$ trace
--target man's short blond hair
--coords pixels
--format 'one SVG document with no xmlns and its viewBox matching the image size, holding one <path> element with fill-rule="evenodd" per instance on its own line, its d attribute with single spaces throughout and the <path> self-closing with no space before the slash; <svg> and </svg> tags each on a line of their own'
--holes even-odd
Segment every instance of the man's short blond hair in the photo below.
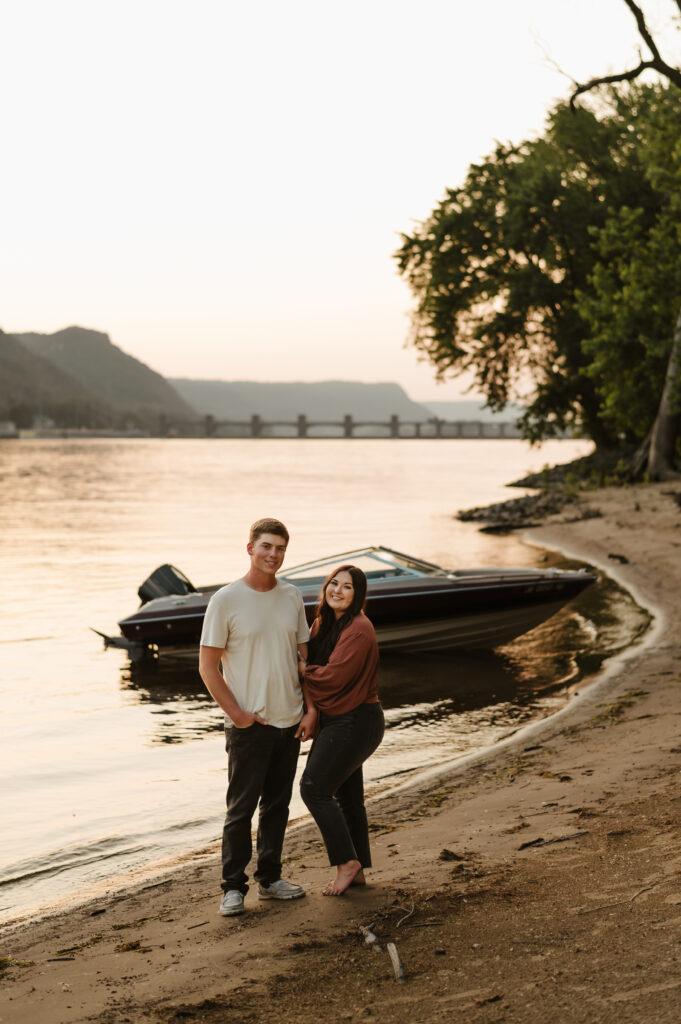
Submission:
<svg viewBox="0 0 681 1024">
<path fill-rule="evenodd" d="M 289 532 L 282 522 L 274 518 L 262 518 L 253 523 L 250 529 L 249 542 L 254 544 L 260 536 L 267 533 L 282 537 L 288 546 L 289 538 Z"/>
</svg>

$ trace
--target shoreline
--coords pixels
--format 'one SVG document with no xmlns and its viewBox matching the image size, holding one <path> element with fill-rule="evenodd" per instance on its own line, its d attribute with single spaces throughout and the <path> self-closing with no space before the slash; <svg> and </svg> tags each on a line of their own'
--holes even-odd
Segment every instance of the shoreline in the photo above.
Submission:
<svg viewBox="0 0 681 1024">
<path fill-rule="evenodd" d="M 120 892 L 132 892 L 171 877 L 189 863 L 204 859 L 210 864 L 212 858 L 219 859 L 219 838 L 205 840 L 169 855 L 127 869 L 116 867 L 111 879 L 88 882 L 48 904 L 34 903 L 16 911 L 14 915 L 0 920 L 0 937 L 4 938 L 21 929 L 83 909 Z M 564 685 L 562 705 L 556 708 L 539 710 L 535 717 L 521 724 L 509 724 L 501 736 L 469 751 L 455 753 L 438 762 L 406 768 L 372 783 L 367 798 L 367 805 L 406 792 L 416 785 L 427 784 L 444 773 L 454 772 L 487 759 L 497 751 L 533 735 L 535 729 L 541 730 L 548 721 L 568 710 L 577 690 L 594 687 L 604 675 L 609 664 L 622 654 L 622 650 L 603 656 L 603 667 L 596 672 Z M 296 831 L 311 824 L 311 816 L 302 809 L 297 816 L 290 819 L 287 831 L 287 843 Z M 550 550 L 560 555 L 561 549 L 519 532 L 518 534 L 526 545 L 544 553 Z M 614 569 L 608 565 L 599 567 L 613 580 L 621 584 Z M 650 625 L 643 634 L 646 639 L 650 631 Z M 579 555 L 574 555 L 575 560 L 580 561 Z"/>
<path fill-rule="evenodd" d="M 169 875 L 189 862 L 194 863 L 202 851 L 207 858 L 218 856 L 221 816 L 212 828 L 186 840 L 186 844 L 172 852 L 164 851 L 158 843 L 153 858 L 126 867 L 113 858 L 103 862 L 110 875 L 94 879 L 82 879 L 77 889 L 68 875 L 57 875 L 28 901 L 9 909 L 13 892 L 6 894 L 6 909 L 0 917 L 0 936 L 46 918 L 54 918 L 118 891 L 141 886 Z M 497 738 L 476 739 L 476 733 L 462 732 L 465 739 L 453 748 L 443 744 L 437 750 L 443 756 L 435 763 L 432 754 L 421 756 L 418 764 L 409 762 L 407 767 L 393 756 L 392 764 L 395 770 L 388 774 L 380 772 L 376 778 L 365 779 L 368 800 L 381 799 L 436 776 L 443 770 L 453 770 L 483 758 L 525 730 L 559 713 L 569 701 L 573 686 L 593 685 L 594 670 L 585 671 L 574 661 L 563 679 L 547 671 L 544 680 L 551 683 L 550 695 L 540 693 L 524 721 L 512 721 L 513 716 L 501 717 L 493 727 Z M 555 564 L 548 547 L 539 542 L 535 545 L 523 538 L 526 551 L 539 553 L 531 562 L 538 565 Z M 310 816 L 293 796 L 289 833 L 310 821 Z M 392 676 L 387 668 L 383 676 L 384 698 L 388 697 Z M 613 657 L 612 649 L 606 653 L 600 645 L 597 654 L 605 663 Z M 630 626 L 628 640 L 620 636 L 619 643 L 629 642 L 636 635 Z M 522 703 L 514 710 L 522 712 Z M 412 700 L 425 699 L 415 695 Z M 461 713 L 460 706 L 454 718 Z"/>
<path fill-rule="evenodd" d="M 681 514 L 659 484 L 592 493 L 603 515 L 571 523 L 557 516 L 528 534 L 527 543 L 553 548 L 602 568 L 655 616 L 642 641 L 611 657 L 597 678 L 553 714 L 523 727 L 489 747 L 430 769 L 371 800 L 375 863 L 370 886 L 336 901 L 317 894 L 328 873 L 313 823 L 300 820 L 286 838 L 287 873 L 299 876 L 309 895 L 291 906 L 259 905 L 250 893 L 245 917 L 226 922 L 217 915 L 217 870 L 209 848 L 189 856 L 190 862 L 146 884 L 110 893 L 57 914 L 5 927 L 4 956 L 12 956 L 0 996 L 0 1020 L 36 1024 L 137 1020 L 141 1014 L 159 1020 L 220 1021 L 244 1020 L 257 1003 L 259 1021 L 309 1019 L 318 980 L 333 1007 L 346 1007 L 346 1019 L 370 1015 L 388 1021 L 408 1012 L 417 1020 L 434 1020 L 460 1008 L 487 1020 L 545 1021 L 558 1004 L 564 1020 L 676 1020 L 677 981 L 669 952 L 681 936 L 681 924 L 669 883 L 681 869 L 673 830 L 681 805 L 681 748 L 676 737 L 681 713 L 676 547 L 681 547 Z M 365 950 L 355 922 L 372 923 L 380 937 L 397 939 L 407 971 L 407 984 L 396 987 L 385 959 Z M 415 907 L 411 924 L 397 925 L 394 907 Z M 371 981 L 356 994 L 357 977 Z M 605 921 L 598 913 L 600 903 L 609 906 Z M 607 560 L 613 552 L 629 561 Z"/>
<path fill-rule="evenodd" d="M 0 922 L 0 943 L 17 931 L 79 911 L 85 911 L 103 899 L 125 893 L 129 895 L 170 878 L 190 863 L 194 864 L 201 860 L 210 866 L 219 860 L 219 838 L 208 843 L 189 848 L 171 856 L 116 873 L 108 884 L 102 881 L 90 883 L 64 897 L 58 902 L 17 912 L 16 916 Z M 457 754 L 438 763 L 407 769 L 399 782 L 392 783 L 389 778 L 383 778 L 368 795 L 366 801 L 367 807 L 409 791 L 416 785 L 428 784 L 442 776 L 485 760 L 496 752 L 533 734 L 534 729 L 541 729 L 548 722 L 569 709 L 574 695 L 570 693 L 573 686 L 590 688 L 598 684 L 608 667 L 624 652 L 620 651 L 609 656 L 591 681 L 588 676 L 567 688 L 568 695 L 564 705 L 514 728 L 509 728 L 508 734 L 484 746 L 471 751 Z M 300 817 L 291 819 L 287 827 L 287 845 L 298 831 L 313 824 L 309 813 L 301 813 Z"/>
</svg>

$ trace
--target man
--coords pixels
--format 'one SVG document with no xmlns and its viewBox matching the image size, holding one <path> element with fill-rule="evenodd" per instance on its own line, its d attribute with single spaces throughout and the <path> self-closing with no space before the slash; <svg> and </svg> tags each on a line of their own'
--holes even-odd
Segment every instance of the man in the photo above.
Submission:
<svg viewBox="0 0 681 1024">
<path fill-rule="evenodd" d="M 226 917 L 244 913 L 244 897 L 248 890 L 246 868 L 252 856 L 251 820 L 259 803 L 255 878 L 260 899 L 289 900 L 304 896 L 303 887 L 281 878 L 281 856 L 301 738 L 310 739 L 317 719 L 314 709 L 305 713 L 297 666 L 299 656 L 306 657 L 309 634 L 300 590 L 275 577 L 283 562 L 289 538 L 287 528 L 276 519 L 266 518 L 253 523 L 247 547 L 251 566 L 244 577 L 218 590 L 209 602 L 202 631 L 199 670 L 207 689 L 224 711 L 228 768 L 227 809 L 222 842 L 222 898 L 219 912 Z"/>
</svg>

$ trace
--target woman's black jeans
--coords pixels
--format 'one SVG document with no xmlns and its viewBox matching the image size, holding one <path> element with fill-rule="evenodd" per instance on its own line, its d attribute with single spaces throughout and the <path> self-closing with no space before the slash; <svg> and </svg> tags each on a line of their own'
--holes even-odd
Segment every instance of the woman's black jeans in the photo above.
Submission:
<svg viewBox="0 0 681 1024">
<path fill-rule="evenodd" d="M 379 703 L 367 703 L 342 715 L 321 714 L 319 735 L 314 740 L 300 784 L 301 796 L 320 829 L 331 865 L 336 865 L 357 859 L 363 867 L 371 866 L 368 825 L 364 801 L 362 764 L 378 747 L 383 737 L 385 724 L 383 712 Z"/>
</svg>

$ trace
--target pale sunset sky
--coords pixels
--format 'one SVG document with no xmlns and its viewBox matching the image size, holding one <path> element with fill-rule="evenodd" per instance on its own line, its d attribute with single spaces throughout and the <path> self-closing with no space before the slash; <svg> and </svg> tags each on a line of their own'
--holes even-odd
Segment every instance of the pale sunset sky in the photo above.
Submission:
<svg viewBox="0 0 681 1024">
<path fill-rule="evenodd" d="M 167 376 L 236 380 L 395 380 L 416 400 L 456 399 L 463 392 L 463 380 L 436 385 L 433 371 L 405 346 L 412 299 L 392 260 L 400 236 L 427 215 L 447 187 L 461 183 L 469 164 L 490 152 L 496 139 L 518 141 L 541 130 L 547 108 L 570 91 L 567 73 L 578 80 L 635 65 L 639 43 L 633 18 L 622 0 L 288 0 L 115 0 L 20 0 L 0 13 L 2 36 L 2 295 L 0 325 L 5 331 L 54 331 L 74 323 L 108 332 L 114 343 Z M 680 38 L 670 19 L 679 9 L 669 0 L 643 0 L 650 26 L 664 31 L 665 55 L 676 63 Z"/>
</svg>

